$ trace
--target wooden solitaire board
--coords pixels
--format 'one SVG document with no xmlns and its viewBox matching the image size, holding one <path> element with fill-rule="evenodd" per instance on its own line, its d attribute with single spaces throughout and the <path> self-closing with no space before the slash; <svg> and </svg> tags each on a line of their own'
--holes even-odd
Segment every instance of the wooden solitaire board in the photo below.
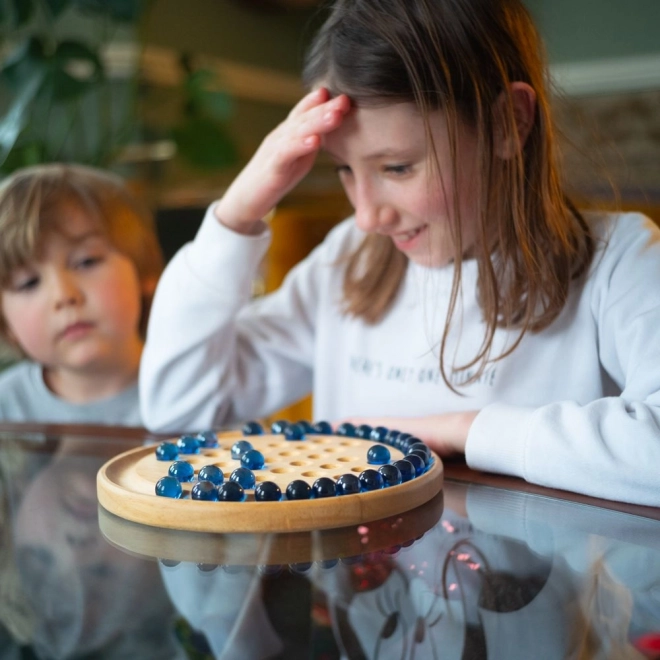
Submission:
<svg viewBox="0 0 660 660">
<path fill-rule="evenodd" d="M 157 527 L 190 531 L 227 533 L 250 532 L 289 532 L 328 529 L 353 525 L 393 516 L 418 507 L 435 496 L 442 488 L 444 468 L 437 455 L 425 473 L 403 484 L 370 492 L 309 500 L 266 502 L 256 502 L 252 490 L 246 491 L 247 499 L 243 502 L 213 502 L 155 496 L 155 484 L 161 477 L 166 476 L 171 462 L 157 460 L 155 453 L 156 444 L 128 451 L 108 461 L 97 474 L 97 492 L 99 503 L 108 511 L 127 520 Z M 214 464 L 222 468 L 226 480 L 240 462 L 231 458 L 231 446 L 239 439 L 245 439 L 264 454 L 266 463 L 263 469 L 254 471 L 257 482 L 274 481 L 284 493 L 288 484 L 295 479 L 305 479 L 310 485 L 320 477 L 336 478 L 347 473 L 358 475 L 365 469 L 378 467 L 367 463 L 366 454 L 373 441 L 332 435 L 307 435 L 305 440 L 287 440 L 281 435 L 272 434 L 244 437 L 239 433 L 218 434 L 219 447 L 211 449 L 202 448 L 198 455 L 180 455 L 178 460 L 186 460 L 194 466 L 195 474 L 205 465 Z M 404 453 L 389 446 L 392 462 L 404 458 Z M 185 493 L 190 493 L 193 483 L 182 484 Z"/>
</svg>

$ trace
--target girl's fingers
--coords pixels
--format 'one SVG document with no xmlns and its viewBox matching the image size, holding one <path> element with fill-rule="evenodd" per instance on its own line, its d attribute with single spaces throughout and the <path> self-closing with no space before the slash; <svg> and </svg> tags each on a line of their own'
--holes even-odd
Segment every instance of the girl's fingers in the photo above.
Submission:
<svg viewBox="0 0 660 660">
<path fill-rule="evenodd" d="M 325 102 L 329 99 L 329 94 L 327 90 L 321 87 L 305 95 L 293 108 L 289 113 L 289 117 L 294 118 L 302 114 L 315 106 Z"/>
</svg>

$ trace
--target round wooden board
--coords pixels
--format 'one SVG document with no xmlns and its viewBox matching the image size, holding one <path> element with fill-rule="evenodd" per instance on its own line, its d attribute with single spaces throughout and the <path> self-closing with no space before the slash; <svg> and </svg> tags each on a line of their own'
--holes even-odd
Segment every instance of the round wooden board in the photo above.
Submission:
<svg viewBox="0 0 660 660">
<path fill-rule="evenodd" d="M 252 491 L 247 491 L 248 499 L 241 503 L 200 501 L 157 497 L 154 490 L 156 481 L 167 474 L 170 462 L 156 460 L 155 446 L 146 446 L 126 452 L 108 461 L 97 474 L 97 491 L 99 503 L 107 510 L 122 518 L 151 526 L 191 531 L 231 533 L 238 532 L 288 532 L 343 527 L 380 519 L 414 509 L 435 496 L 442 488 L 444 467 L 437 456 L 424 474 L 401 485 L 360 494 L 301 501 L 255 502 Z M 338 436 L 310 435 L 303 441 L 287 441 L 280 435 L 261 435 L 244 438 L 264 454 L 267 462 L 263 470 L 254 470 L 258 481 L 275 481 L 283 492 L 293 479 L 303 479 L 311 483 L 323 475 L 334 479 L 345 473 L 358 474 L 366 469 L 376 467 L 367 463 L 366 452 L 373 442 Z M 230 449 L 237 438 L 237 434 L 219 435 L 219 448 L 202 449 L 200 454 L 179 457 L 193 464 L 196 474 L 203 465 L 215 464 L 222 468 L 226 480 L 240 462 L 231 458 Z M 398 450 L 388 446 L 393 462 L 405 456 Z M 188 493 L 193 484 L 182 484 Z"/>
<path fill-rule="evenodd" d="M 291 564 L 357 557 L 376 552 L 394 550 L 398 547 L 410 544 L 421 537 L 439 522 L 443 511 L 443 493 L 439 493 L 413 510 L 361 525 L 306 532 L 293 532 L 282 534 L 192 532 L 154 527 L 125 520 L 99 507 L 99 526 L 105 538 L 113 545 L 126 552 L 144 559 L 219 565 Z"/>
</svg>

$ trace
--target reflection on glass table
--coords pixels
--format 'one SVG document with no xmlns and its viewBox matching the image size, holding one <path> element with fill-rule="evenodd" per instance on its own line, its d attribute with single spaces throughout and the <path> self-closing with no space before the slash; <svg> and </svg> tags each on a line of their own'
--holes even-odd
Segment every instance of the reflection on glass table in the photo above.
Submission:
<svg viewBox="0 0 660 660">
<path fill-rule="evenodd" d="M 111 431 L 43 433 L 0 429 L 0 660 L 24 658 L 293 659 L 384 659 L 489 658 L 498 659 L 650 658 L 660 636 L 660 518 L 656 510 L 613 510 L 596 501 L 572 501 L 549 491 L 530 492 L 512 479 L 503 487 L 465 481 L 465 472 L 447 464 L 443 493 L 414 511 L 356 527 L 295 534 L 210 534 L 159 529 L 126 521 L 98 507 L 95 488 L 96 472 L 111 456 L 144 443 L 143 432 L 114 437 Z"/>
</svg>

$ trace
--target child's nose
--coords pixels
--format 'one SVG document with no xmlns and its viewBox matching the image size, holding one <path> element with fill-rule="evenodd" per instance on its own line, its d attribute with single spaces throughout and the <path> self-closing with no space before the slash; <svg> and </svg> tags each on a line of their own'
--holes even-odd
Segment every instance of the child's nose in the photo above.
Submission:
<svg viewBox="0 0 660 660">
<path fill-rule="evenodd" d="M 82 293 L 73 275 L 63 272 L 55 275 L 53 279 L 53 295 L 56 308 L 60 308 L 79 304 L 82 299 Z"/>
<path fill-rule="evenodd" d="M 356 188 L 354 204 L 356 223 L 359 228 L 363 231 L 371 233 L 384 229 L 392 223 L 392 210 L 385 200 L 380 197 L 377 191 L 366 186 Z"/>
</svg>

